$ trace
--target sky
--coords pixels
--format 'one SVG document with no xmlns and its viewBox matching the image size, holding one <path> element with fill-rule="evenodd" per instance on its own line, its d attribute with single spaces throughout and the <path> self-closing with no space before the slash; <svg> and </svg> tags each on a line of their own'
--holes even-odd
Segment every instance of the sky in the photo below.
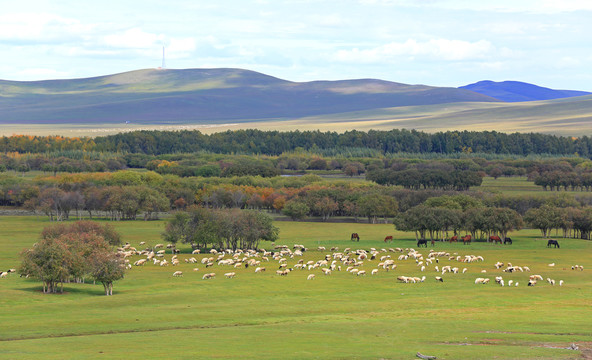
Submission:
<svg viewBox="0 0 592 360">
<path fill-rule="evenodd" d="M 161 66 L 163 45 L 166 53 L 166 69 L 227 67 L 249 69 L 291 81 L 332 80 L 375 78 L 409 84 L 457 87 L 483 80 L 510 80 L 523 81 L 551 88 L 592 91 L 592 0 L 279 0 L 36 0 L 4 1 L 0 15 L 0 79 L 22 81 L 100 76 Z"/>
</svg>

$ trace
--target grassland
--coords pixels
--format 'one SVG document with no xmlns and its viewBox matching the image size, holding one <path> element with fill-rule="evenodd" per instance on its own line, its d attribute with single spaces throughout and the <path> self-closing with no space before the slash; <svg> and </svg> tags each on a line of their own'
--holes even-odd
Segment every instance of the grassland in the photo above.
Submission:
<svg viewBox="0 0 592 360">
<path fill-rule="evenodd" d="M 296 271 L 285 277 L 275 276 L 276 262 L 269 262 L 266 273 L 254 274 L 252 269 L 238 269 L 236 279 L 224 279 L 222 273 L 232 270 L 216 267 L 206 270 L 218 273 L 218 277 L 208 281 L 200 279 L 206 269 L 193 272 L 195 265 L 183 263 L 175 268 L 162 268 L 151 265 L 130 270 L 125 279 L 116 283 L 113 297 L 102 296 L 102 285 L 68 284 L 64 295 L 42 295 L 41 284 L 33 280 L 11 276 L 0 281 L 0 359 L 130 358 L 365 359 L 412 359 L 417 351 L 443 359 L 571 359 L 581 357 L 582 352 L 562 349 L 575 341 L 583 348 L 592 341 L 590 298 L 592 294 L 592 259 L 587 255 L 592 248 L 592 242 L 577 240 L 561 240 L 562 249 L 548 249 L 535 231 L 526 230 L 512 234 L 514 245 L 504 247 L 481 242 L 467 246 L 437 242 L 435 250 L 482 255 L 485 262 L 463 264 L 442 259 L 439 265 L 449 264 L 469 268 L 466 274 L 444 274 L 444 283 L 436 283 L 431 265 L 426 273 L 421 273 L 414 261 L 397 261 L 397 270 L 366 277 L 357 277 L 343 271 L 325 277 L 317 270 L 315 281 L 306 281 L 307 271 Z M 394 231 L 391 225 L 278 222 L 281 244 L 303 244 L 311 249 L 319 247 L 384 247 L 383 236 L 393 234 L 396 240 L 388 247 L 410 247 L 415 245 L 411 235 Z M 17 266 L 19 251 L 35 242 L 42 227 L 48 225 L 47 219 L 31 217 L 1 217 L 0 222 L 0 269 Z M 141 240 L 151 244 L 159 243 L 164 221 L 115 223 L 124 240 L 137 246 Z M 566 282 L 563 287 L 541 284 L 526 288 L 527 273 L 503 274 L 492 266 L 497 261 L 530 266 L 532 272 Z M 521 282 L 519 287 L 502 287 L 492 284 L 480 286 L 473 284 L 475 278 L 484 275 L 491 278 L 498 275 Z M 398 275 L 427 275 L 426 283 L 404 284 L 395 281 Z M 320 259 L 325 254 L 315 251 L 305 252 L 304 261 Z M 361 243 L 350 243 L 349 234 L 355 231 L 361 235 Z M 568 269 L 577 262 L 587 269 L 580 273 Z M 366 261 L 364 268 L 368 271 L 376 266 L 376 261 Z M 171 277 L 174 270 L 184 271 L 184 278 Z"/>
<path fill-rule="evenodd" d="M 446 131 L 453 129 L 474 131 L 491 130 L 502 132 L 533 132 L 571 136 L 592 135 L 592 95 L 573 98 L 515 103 L 477 102 L 461 102 L 427 105 L 403 106 L 309 116 L 274 117 L 263 119 L 254 117 L 236 118 L 227 121 L 215 120 L 153 122 L 147 121 L 134 121 L 128 124 L 124 122 L 103 122 L 40 124 L 0 124 L 0 135 L 9 136 L 15 134 L 81 136 L 99 136 L 139 130 L 172 130 L 195 129 L 207 133 L 254 128 L 262 130 L 314 130 L 344 132 L 350 130 L 385 130 L 406 128 L 430 132 Z"/>
</svg>

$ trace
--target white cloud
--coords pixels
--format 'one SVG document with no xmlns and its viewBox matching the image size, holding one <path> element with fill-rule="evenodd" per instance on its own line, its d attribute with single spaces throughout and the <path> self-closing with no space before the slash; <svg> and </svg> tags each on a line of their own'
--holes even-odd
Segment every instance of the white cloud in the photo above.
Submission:
<svg viewBox="0 0 592 360">
<path fill-rule="evenodd" d="M 66 72 L 58 71 L 54 69 L 44 68 L 27 68 L 18 72 L 17 74 L 19 78 L 35 80 L 42 79 L 47 79 L 62 78 L 70 75 Z"/>
<path fill-rule="evenodd" d="M 413 39 L 409 39 L 403 43 L 397 42 L 393 42 L 370 49 L 361 49 L 356 48 L 349 50 L 341 50 L 336 53 L 335 60 L 346 62 L 377 63 L 390 63 L 401 57 L 417 57 L 437 60 L 454 61 L 481 59 L 488 57 L 495 53 L 495 48 L 488 40 L 480 40 L 475 42 L 471 42 L 459 40 L 439 39 L 434 39 L 424 42 L 419 42 Z"/>
<path fill-rule="evenodd" d="M 588 0 L 543 0 L 542 9 L 551 12 L 563 12 L 576 11 L 583 10 L 592 11 L 592 1 Z"/>
<path fill-rule="evenodd" d="M 134 28 L 126 30 L 122 33 L 112 34 L 103 37 L 103 43 L 108 46 L 112 47 L 134 49 L 132 48 L 141 49 L 151 48 L 153 47 L 160 42 L 160 43 L 164 40 L 164 36 L 145 32 L 139 28 Z"/>
<path fill-rule="evenodd" d="M 68 39 L 77 38 L 87 33 L 92 29 L 92 25 L 85 25 L 76 20 L 48 13 L 7 13 L 0 16 L 0 41 L 11 42 L 31 42 L 38 43 L 53 42 Z"/>
</svg>

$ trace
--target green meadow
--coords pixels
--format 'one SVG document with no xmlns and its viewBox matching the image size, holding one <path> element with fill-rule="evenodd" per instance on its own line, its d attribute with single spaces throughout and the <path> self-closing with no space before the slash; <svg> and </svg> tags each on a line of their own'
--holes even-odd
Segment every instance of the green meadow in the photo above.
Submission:
<svg viewBox="0 0 592 360">
<path fill-rule="evenodd" d="M 422 273 L 414 260 L 398 260 L 399 252 L 388 252 L 389 248 L 416 248 L 413 234 L 396 232 L 391 224 L 356 224 L 277 221 L 281 237 L 275 244 L 301 244 L 309 248 L 301 259 L 318 261 L 331 252 L 316 250 L 320 246 L 358 249 L 385 248 L 398 267 L 388 272 L 382 269 L 375 276 L 370 274 L 380 260 L 366 261 L 362 267 L 369 275 L 356 276 L 343 270 L 326 277 L 320 270 L 295 270 L 287 276 L 277 276 L 278 261 L 263 262 L 267 272 L 255 274 L 253 267 L 236 269 L 215 265 L 207 270 L 203 264 L 188 264 L 182 260 L 194 256 L 199 260 L 207 255 L 190 255 L 188 247 L 182 247 L 181 264 L 175 267 L 159 267 L 151 263 L 128 271 L 124 279 L 115 283 L 113 297 L 106 297 L 100 284 L 66 284 L 64 295 L 45 295 L 41 293 L 41 283 L 12 274 L 0 280 L 0 359 L 44 358 L 49 359 L 139 358 L 212 359 L 413 359 L 418 352 L 444 359 L 580 359 L 592 345 L 592 276 L 591 241 L 560 239 L 561 249 L 549 249 L 536 231 L 528 230 L 512 233 L 514 245 L 506 246 L 477 242 L 470 245 L 437 242 L 434 249 L 456 255 L 482 255 L 484 262 L 461 263 L 443 256 Z M 35 242 L 41 229 L 50 223 L 43 217 L 1 217 L 0 222 L 0 270 L 19 266 L 19 252 Z M 149 245 L 159 244 L 165 221 L 132 221 L 115 223 L 124 240 L 139 248 L 139 242 L 144 241 Z M 531 273 L 504 273 L 493 266 L 497 261 L 530 267 Z M 526 287 L 530 274 L 566 281 L 562 287 L 539 281 L 535 287 Z M 435 265 L 468 268 L 465 274 L 436 273 Z M 424 283 L 402 283 L 396 280 L 399 275 L 427 277 Z M 519 282 L 519 287 L 501 287 L 493 282 L 494 276 Z M 492 281 L 486 285 L 474 285 L 476 277 L 488 277 Z M 351 232 L 358 232 L 362 240 L 358 243 L 349 240 Z M 214 272 L 218 275 L 212 280 L 201 280 L 205 272 Z M 394 235 L 394 243 L 384 244 L 385 235 Z M 570 270 L 574 264 L 584 265 L 585 271 Z M 287 261 L 291 268 L 301 258 L 297 256 Z M 564 349 L 573 343 L 579 344 L 579 351 Z M 236 278 L 226 279 L 222 274 L 235 271 Z M 172 272 L 182 270 L 184 277 L 173 277 Z M 306 280 L 310 273 L 316 274 L 315 280 Z M 444 283 L 437 282 L 434 276 L 442 276 Z M 430 247 L 420 250 L 427 257 Z M 271 243 L 261 245 L 269 251 Z"/>
</svg>

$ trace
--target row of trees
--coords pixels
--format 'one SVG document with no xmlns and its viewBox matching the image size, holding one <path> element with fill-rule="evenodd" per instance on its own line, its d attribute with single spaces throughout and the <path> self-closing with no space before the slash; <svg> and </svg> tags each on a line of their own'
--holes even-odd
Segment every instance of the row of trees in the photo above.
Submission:
<svg viewBox="0 0 592 360">
<path fill-rule="evenodd" d="M 518 133 L 509 134 L 492 131 L 450 131 L 431 134 L 413 130 L 397 130 L 383 131 L 371 130 L 367 132 L 353 130 L 342 133 L 313 131 L 292 131 L 288 132 L 264 131 L 249 129 L 206 134 L 196 131 L 138 131 L 93 138 L 67 138 L 55 136 L 42 137 L 38 136 L 19 136 L 0 137 L 0 152 L 40 153 L 48 151 L 67 150 L 78 150 L 108 152 L 125 152 L 151 154 L 190 153 L 204 150 L 216 153 L 242 153 L 275 155 L 299 149 L 310 150 L 357 148 L 374 149 L 384 154 L 404 152 L 423 153 L 451 153 L 470 152 L 525 155 L 532 154 L 577 154 L 584 156 L 592 155 L 592 140 L 586 136 L 575 138 L 532 133 L 528 134 Z"/>
<path fill-rule="evenodd" d="M 377 169 L 369 170 L 366 177 L 367 179 L 382 185 L 399 185 L 405 188 L 417 190 L 422 189 L 440 189 L 447 190 L 466 191 L 472 186 L 479 186 L 482 182 L 482 176 L 478 173 L 474 171 L 453 169 L 448 170 L 442 169 L 406 169 L 400 171 L 392 168 L 390 169 Z"/>
<path fill-rule="evenodd" d="M 562 208 L 555 207 L 548 205 L 544 205 L 539 208 L 531 209 L 527 212 L 524 218 L 532 227 L 540 230 L 543 237 L 550 236 L 552 231 L 562 231 L 564 237 L 571 237 L 591 240 L 592 232 L 592 208 L 572 208 L 574 207 Z"/>
<path fill-rule="evenodd" d="M 83 282 L 86 277 L 102 283 L 104 287 L 105 295 L 112 295 L 113 282 L 124 277 L 124 259 L 112 248 L 120 243 L 120 236 L 109 224 L 103 225 L 90 221 L 80 221 L 69 225 L 59 224 L 47 227 L 42 231 L 41 238 L 33 247 L 22 252 L 22 261 L 19 272 L 42 281 L 44 293 L 55 293 L 59 291 L 63 293 L 63 284 L 69 282 Z"/>
<path fill-rule="evenodd" d="M 522 229 L 523 224 L 522 217 L 513 210 L 506 208 L 471 208 L 464 210 L 420 205 L 410 209 L 394 218 L 395 227 L 399 230 L 404 231 L 411 231 L 415 232 L 417 238 L 425 239 L 428 234 L 431 240 L 449 238 L 449 233 L 456 235 L 464 232 L 468 232 L 475 238 L 480 238 L 487 237 L 494 234 L 497 234 L 504 239 L 509 231 Z"/>
<path fill-rule="evenodd" d="M 261 241 L 274 241 L 278 238 L 279 230 L 272 223 L 272 218 L 263 212 L 236 209 L 230 210 L 217 210 L 198 207 L 193 207 L 187 211 L 176 212 L 171 220 L 167 223 L 165 231 L 162 236 L 165 241 L 175 244 L 179 242 L 192 244 L 193 247 L 198 248 L 239 249 L 257 249 Z"/>
<path fill-rule="evenodd" d="M 563 189 L 565 191 L 569 190 L 592 191 L 592 172 L 575 172 L 547 171 L 549 172 L 544 172 L 534 178 L 534 183 L 537 185 L 542 186 L 545 191 L 548 189 L 552 191 L 555 190 L 559 191 Z"/>
</svg>

